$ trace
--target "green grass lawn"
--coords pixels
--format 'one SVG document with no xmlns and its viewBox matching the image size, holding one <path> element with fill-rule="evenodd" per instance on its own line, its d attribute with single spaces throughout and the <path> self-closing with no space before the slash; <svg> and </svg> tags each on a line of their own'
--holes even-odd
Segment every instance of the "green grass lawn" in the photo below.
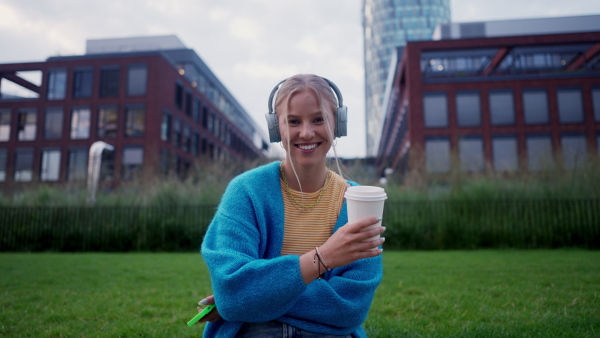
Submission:
<svg viewBox="0 0 600 338">
<path fill-rule="evenodd" d="M 370 337 L 594 337 L 600 336 L 600 252 L 575 250 L 535 251 L 446 251 L 418 252 L 384 251 L 384 281 L 378 290 L 365 327 Z M 0 257 L 0 337 L 86 337 L 109 336 L 174 337 L 201 336 L 202 324 L 189 327 L 185 324 L 196 312 L 196 303 L 210 292 L 209 277 L 199 254 L 22 254 L 2 253 Z"/>
</svg>

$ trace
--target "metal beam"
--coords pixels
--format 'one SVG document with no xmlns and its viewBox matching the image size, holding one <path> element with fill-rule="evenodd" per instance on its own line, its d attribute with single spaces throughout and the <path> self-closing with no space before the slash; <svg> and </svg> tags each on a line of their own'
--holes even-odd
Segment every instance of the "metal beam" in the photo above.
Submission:
<svg viewBox="0 0 600 338">
<path fill-rule="evenodd" d="M 32 91 L 38 94 L 40 94 L 41 90 L 40 86 L 38 86 L 16 75 L 16 72 L 2 72 L 4 73 L 0 73 L 0 79 L 4 78 L 16 84 Z"/>
<path fill-rule="evenodd" d="M 498 66 L 505 57 L 508 54 L 509 50 L 506 46 L 502 48 L 501 47 L 490 62 L 482 72 L 481 75 L 483 76 L 487 76 L 493 72 Z"/>
<path fill-rule="evenodd" d="M 597 43 L 593 45 L 582 54 L 577 57 L 567 68 L 568 71 L 573 71 L 583 66 L 587 61 L 591 59 L 600 52 L 600 43 Z"/>
</svg>

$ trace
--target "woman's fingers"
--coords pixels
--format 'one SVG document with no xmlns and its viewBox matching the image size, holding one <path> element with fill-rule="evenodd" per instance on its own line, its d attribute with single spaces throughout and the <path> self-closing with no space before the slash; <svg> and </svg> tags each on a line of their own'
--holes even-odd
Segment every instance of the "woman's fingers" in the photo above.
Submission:
<svg viewBox="0 0 600 338">
<path fill-rule="evenodd" d="M 214 295 L 211 295 L 201 300 L 198 304 L 198 305 L 202 306 L 215 304 L 214 299 Z"/>
<path fill-rule="evenodd" d="M 367 217 L 369 218 L 365 218 L 353 223 L 349 223 L 345 225 L 347 231 L 354 233 L 356 233 L 360 232 L 366 228 L 370 226 L 374 225 L 380 222 L 382 218 L 374 217 Z"/>
<path fill-rule="evenodd" d="M 216 307 L 212 310 L 205 316 L 199 321 L 200 323 L 207 322 L 214 322 L 220 319 L 221 319 L 221 317 L 219 313 L 217 308 Z"/>
</svg>

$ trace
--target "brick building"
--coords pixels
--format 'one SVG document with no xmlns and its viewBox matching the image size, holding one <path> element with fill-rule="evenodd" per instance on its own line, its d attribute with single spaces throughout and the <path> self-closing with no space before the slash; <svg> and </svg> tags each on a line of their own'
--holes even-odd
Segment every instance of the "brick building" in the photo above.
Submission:
<svg viewBox="0 0 600 338">
<path fill-rule="evenodd" d="M 402 176 L 413 170 L 429 177 L 439 177 L 456 170 L 469 173 L 507 173 L 539 171 L 551 168 L 573 169 L 584 165 L 589 158 L 598 154 L 600 147 L 600 16 L 569 19 L 589 23 L 583 31 L 560 32 L 560 24 L 545 18 L 546 31 L 555 30 L 550 34 L 542 34 L 538 31 L 528 33 L 527 28 L 519 30 L 518 25 L 525 23 L 534 28 L 530 20 L 501 23 L 514 31 L 509 34 L 491 34 L 491 30 L 482 23 L 463 26 L 452 24 L 442 28 L 446 34 L 459 33 L 433 41 L 408 42 L 404 49 L 399 49 L 398 61 L 393 67 L 394 76 L 387 88 L 384 101 L 385 121 L 376 159 L 377 169 L 382 175 L 390 169 Z"/>
<path fill-rule="evenodd" d="M 193 50 L 186 48 L 175 35 L 159 37 L 87 40 L 86 55 L 51 57 L 44 62 L 0 64 L 0 74 L 2 94 L 0 98 L 0 190 L 10 190 L 38 182 L 59 183 L 85 181 L 88 169 L 90 145 L 100 140 L 114 147 L 114 151 L 103 151 L 100 181 L 109 181 L 113 184 L 142 175 L 146 178 L 173 174 L 183 177 L 198 157 L 205 157 L 212 160 L 226 159 L 250 161 L 267 156 L 268 143 L 251 118 Z M 9 92 L 14 86 L 20 90 L 17 94 Z"/>
</svg>

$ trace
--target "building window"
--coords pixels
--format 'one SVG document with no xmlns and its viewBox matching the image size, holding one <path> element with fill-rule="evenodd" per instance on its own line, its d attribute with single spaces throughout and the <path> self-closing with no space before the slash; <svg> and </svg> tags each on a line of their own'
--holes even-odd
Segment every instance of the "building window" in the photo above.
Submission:
<svg viewBox="0 0 600 338">
<path fill-rule="evenodd" d="M 214 131 L 214 124 L 215 116 L 211 111 L 208 116 L 207 126 L 207 130 L 211 133 L 215 132 Z"/>
<path fill-rule="evenodd" d="M 214 129 L 213 133 L 217 139 L 221 139 L 221 121 L 219 117 L 217 116 L 215 116 L 214 123 Z"/>
<path fill-rule="evenodd" d="M 6 172 L 7 160 L 8 156 L 7 153 L 7 149 L 1 149 L 0 147 L 0 182 L 2 182 L 6 181 Z"/>
<path fill-rule="evenodd" d="M 123 147 L 122 162 L 122 179 L 131 179 L 135 178 L 137 174 L 141 171 L 143 163 L 143 147 Z"/>
<path fill-rule="evenodd" d="M 199 148 L 200 136 L 198 132 L 194 130 L 191 143 L 191 152 L 194 156 L 198 156 L 199 154 Z"/>
<path fill-rule="evenodd" d="M 114 179 L 115 173 L 114 175 L 115 164 L 114 166 L 115 160 L 115 155 L 116 151 L 103 151 L 102 153 L 99 177 L 99 181 L 109 181 Z"/>
<path fill-rule="evenodd" d="M 530 125 L 533 124 L 545 124 L 549 123 L 548 103 L 547 94 L 545 90 L 529 90 L 523 92 L 523 103 L 524 111 L 525 123 Z"/>
<path fill-rule="evenodd" d="M 600 122 L 600 88 L 594 88 L 593 90 L 592 88 L 592 93 L 593 107 L 595 120 L 596 122 Z M 599 150 L 600 148 L 600 143 L 599 145 Z"/>
<path fill-rule="evenodd" d="M 44 128 L 44 139 L 49 140 L 54 140 L 62 138 L 63 126 L 64 113 L 62 108 L 50 108 L 45 111 Z"/>
<path fill-rule="evenodd" d="M 0 142 L 5 142 L 10 140 L 11 126 L 11 111 L 6 109 L 0 109 Z"/>
<path fill-rule="evenodd" d="M 438 127 L 444 127 L 448 126 L 448 118 L 447 99 L 445 93 L 425 93 L 423 97 L 423 105 L 424 119 L 425 127 L 433 128 Z"/>
<path fill-rule="evenodd" d="M 164 141 L 169 141 L 170 139 L 171 121 L 171 117 L 170 113 L 166 112 L 163 112 L 163 115 L 161 125 L 161 140 Z"/>
<path fill-rule="evenodd" d="M 117 107 L 110 106 L 108 107 L 102 107 L 98 109 L 97 134 L 99 138 L 117 138 L 118 122 L 118 116 Z"/>
<path fill-rule="evenodd" d="M 191 135 L 190 128 L 188 125 L 184 125 L 183 131 L 182 148 L 186 153 L 189 153 L 191 148 Z"/>
<path fill-rule="evenodd" d="M 192 117 L 195 123 L 200 123 L 200 101 L 199 103 L 198 99 L 194 98 L 193 100 Z"/>
<path fill-rule="evenodd" d="M 517 141 L 515 136 L 494 136 L 492 139 L 493 163 L 494 169 L 497 172 L 512 172 L 518 170 L 518 162 Z"/>
<path fill-rule="evenodd" d="M 484 172 L 485 164 L 483 148 L 483 142 L 481 137 L 464 137 L 459 140 L 458 148 L 459 152 L 460 170 L 468 172 Z"/>
<path fill-rule="evenodd" d="M 478 92 L 458 92 L 456 95 L 456 106 L 458 125 L 462 127 L 469 126 L 481 126 L 480 100 Z"/>
<path fill-rule="evenodd" d="M 489 93 L 490 115 L 491 125 L 511 125 L 515 123 L 515 117 L 514 106 L 513 93 L 510 91 L 492 91 Z"/>
<path fill-rule="evenodd" d="M 127 95 L 130 96 L 141 96 L 146 95 L 147 85 L 147 65 L 131 65 L 128 70 Z"/>
<path fill-rule="evenodd" d="M 179 118 L 175 117 L 173 117 L 173 143 L 177 148 L 181 147 L 182 139 L 181 122 Z"/>
<path fill-rule="evenodd" d="M 183 107 L 183 97 L 184 93 L 183 89 L 183 85 L 179 83 L 176 83 L 175 92 L 175 105 L 177 109 L 181 110 Z"/>
<path fill-rule="evenodd" d="M 161 176 L 166 177 L 168 176 L 170 168 L 170 160 L 169 151 L 166 149 L 162 148 L 160 154 L 160 172 Z"/>
<path fill-rule="evenodd" d="M 119 97 L 119 89 L 120 67 L 108 67 L 101 69 L 100 76 L 100 90 L 99 94 L 101 98 L 112 97 Z"/>
<path fill-rule="evenodd" d="M 71 139 L 85 139 L 89 138 L 90 134 L 90 123 L 91 113 L 89 108 L 76 108 L 72 110 L 71 118 L 71 122 L 70 135 Z"/>
<path fill-rule="evenodd" d="M 206 129 L 208 129 L 208 118 L 209 114 L 207 106 L 203 104 L 202 107 L 202 115 L 201 113 L 202 126 Z"/>
<path fill-rule="evenodd" d="M 425 142 L 425 152 L 426 168 L 427 172 L 432 173 L 442 173 L 450 171 L 450 143 L 448 138 L 437 138 L 435 139 L 427 139 Z"/>
<path fill-rule="evenodd" d="M 140 137 L 144 136 L 145 126 L 145 108 L 141 106 L 128 106 L 125 110 L 125 136 L 130 137 Z"/>
<path fill-rule="evenodd" d="M 84 148 L 74 148 L 68 150 L 67 176 L 67 180 L 72 181 L 79 181 L 86 180 L 88 151 Z"/>
<path fill-rule="evenodd" d="M 31 141 L 35 140 L 36 136 L 37 128 L 37 112 L 34 110 L 21 110 L 18 114 L 18 135 L 17 139 L 20 141 Z"/>
<path fill-rule="evenodd" d="M 48 79 L 47 100 L 61 100 L 65 99 L 67 74 L 65 70 L 52 70 L 48 72 Z"/>
<path fill-rule="evenodd" d="M 178 177 L 183 180 L 187 178 L 191 164 L 188 160 L 185 159 L 178 156 L 177 155 L 176 162 L 176 171 L 177 177 Z"/>
<path fill-rule="evenodd" d="M 186 92 L 185 114 L 188 116 L 191 116 L 192 114 L 192 102 L 193 102 L 192 98 L 193 98 L 190 92 Z"/>
<path fill-rule="evenodd" d="M 60 150 L 53 149 L 51 150 L 43 150 L 42 155 L 40 175 L 40 181 L 58 181 L 60 174 L 60 164 L 61 154 Z"/>
<path fill-rule="evenodd" d="M 581 90 L 577 88 L 566 88 L 562 89 L 557 89 L 557 96 L 558 102 L 559 118 L 560 122 L 565 124 L 572 123 L 582 123 L 584 120 L 583 106 L 582 95 Z"/>
<path fill-rule="evenodd" d="M 552 142 L 549 135 L 528 135 L 526 141 L 527 151 L 528 169 L 531 171 L 549 170 L 554 168 L 554 162 L 552 148 Z"/>
<path fill-rule="evenodd" d="M 584 134 L 566 134 L 561 136 L 562 158 L 564 167 L 569 170 L 583 167 L 587 160 L 587 146 L 586 139 Z"/>
<path fill-rule="evenodd" d="M 73 98 L 87 98 L 91 97 L 92 93 L 93 79 L 93 68 L 86 68 L 84 69 L 76 69 L 73 74 Z"/>
<path fill-rule="evenodd" d="M 33 174 L 33 149 L 15 149 L 15 159 L 14 180 L 17 182 L 27 182 L 32 180 Z"/>
</svg>

